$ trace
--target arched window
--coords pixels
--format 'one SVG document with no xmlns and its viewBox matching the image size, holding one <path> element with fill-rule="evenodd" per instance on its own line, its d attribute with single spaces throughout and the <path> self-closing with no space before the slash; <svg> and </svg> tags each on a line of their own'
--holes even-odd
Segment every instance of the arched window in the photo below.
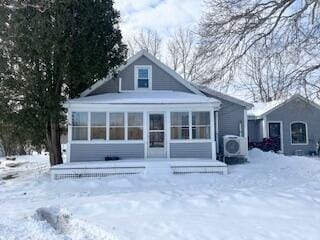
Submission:
<svg viewBox="0 0 320 240">
<path fill-rule="evenodd" d="M 308 139 L 307 138 L 307 127 L 306 123 L 300 122 L 293 122 L 295 123 L 291 123 L 291 143 L 294 144 L 307 144 Z"/>
</svg>

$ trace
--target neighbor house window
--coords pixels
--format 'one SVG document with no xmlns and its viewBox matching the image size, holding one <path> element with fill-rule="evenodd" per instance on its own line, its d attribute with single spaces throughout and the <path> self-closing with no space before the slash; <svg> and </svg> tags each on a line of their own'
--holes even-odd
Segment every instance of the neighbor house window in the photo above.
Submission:
<svg viewBox="0 0 320 240">
<path fill-rule="evenodd" d="M 151 66 L 135 66 L 135 80 L 136 88 L 139 89 L 147 89 L 151 88 Z"/>
<path fill-rule="evenodd" d="M 292 144 L 307 144 L 307 128 L 305 123 L 301 122 L 296 122 L 291 124 L 291 138 Z"/>
<path fill-rule="evenodd" d="M 192 139 L 210 139 L 210 112 L 192 112 Z"/>
<path fill-rule="evenodd" d="M 189 139 L 189 112 L 172 112 L 171 115 L 171 139 Z"/>
<path fill-rule="evenodd" d="M 110 128 L 109 132 L 110 136 L 109 135 L 110 140 L 124 140 L 125 136 L 125 122 L 124 113 L 110 113 L 109 118 L 109 124 Z"/>
<path fill-rule="evenodd" d="M 139 140 L 143 139 L 143 113 L 135 112 L 129 112 L 128 115 L 128 140 Z"/>
<path fill-rule="evenodd" d="M 105 140 L 106 138 L 106 113 L 104 112 L 92 112 L 91 115 L 91 140 Z"/>
<path fill-rule="evenodd" d="M 86 112 L 73 112 L 72 115 L 72 140 L 88 140 L 88 113 Z"/>
</svg>

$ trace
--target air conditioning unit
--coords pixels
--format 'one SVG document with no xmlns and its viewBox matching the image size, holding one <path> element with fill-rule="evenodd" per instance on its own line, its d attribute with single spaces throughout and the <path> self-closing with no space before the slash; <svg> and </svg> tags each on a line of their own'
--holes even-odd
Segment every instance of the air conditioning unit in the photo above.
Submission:
<svg viewBox="0 0 320 240">
<path fill-rule="evenodd" d="M 243 137 L 241 137 L 233 135 L 225 135 L 223 138 L 224 151 L 224 155 L 225 157 L 229 157 L 246 156 L 247 152 L 247 148 L 246 139 Z"/>
</svg>

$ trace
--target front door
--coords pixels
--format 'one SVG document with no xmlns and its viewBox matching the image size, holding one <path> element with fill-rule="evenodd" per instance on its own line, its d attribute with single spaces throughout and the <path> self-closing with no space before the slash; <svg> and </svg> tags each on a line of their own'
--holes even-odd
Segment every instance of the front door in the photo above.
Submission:
<svg viewBox="0 0 320 240">
<path fill-rule="evenodd" d="M 165 145 L 165 138 L 166 140 L 165 131 L 165 117 L 163 113 L 150 113 L 149 116 L 149 124 L 148 130 L 149 128 L 148 139 L 148 157 L 152 157 L 159 158 L 164 157 L 166 156 Z"/>
<path fill-rule="evenodd" d="M 274 150 L 276 151 L 280 151 L 282 150 L 281 141 L 282 136 L 281 135 L 281 123 L 279 122 L 270 122 L 269 125 L 269 138 L 271 139 L 274 146 Z"/>
</svg>

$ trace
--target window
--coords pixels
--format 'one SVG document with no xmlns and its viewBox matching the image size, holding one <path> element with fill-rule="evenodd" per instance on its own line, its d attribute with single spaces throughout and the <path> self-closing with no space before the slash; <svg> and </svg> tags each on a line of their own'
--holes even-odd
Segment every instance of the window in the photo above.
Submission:
<svg viewBox="0 0 320 240">
<path fill-rule="evenodd" d="M 72 115 L 72 140 L 88 140 L 88 113 L 86 112 L 73 112 Z"/>
<path fill-rule="evenodd" d="M 135 79 L 136 89 L 150 89 L 151 87 L 151 66 L 135 66 Z"/>
<path fill-rule="evenodd" d="M 104 112 L 92 112 L 91 115 L 91 140 L 105 140 L 106 138 L 106 113 Z"/>
<path fill-rule="evenodd" d="M 171 115 L 171 139 L 189 139 L 189 112 L 172 112 Z"/>
<path fill-rule="evenodd" d="M 307 144 L 307 131 L 306 124 L 302 122 L 296 122 L 291 124 L 291 140 L 292 144 Z"/>
<path fill-rule="evenodd" d="M 128 140 L 139 140 L 143 139 L 143 113 L 135 112 L 131 112 L 133 113 L 128 113 Z"/>
<path fill-rule="evenodd" d="M 208 112 L 192 112 L 192 139 L 210 139 L 210 113 Z"/>
<path fill-rule="evenodd" d="M 109 124 L 110 122 L 110 131 L 109 129 L 110 136 L 110 140 L 124 140 L 125 136 L 124 135 L 125 130 L 124 113 L 110 113 Z"/>
</svg>

